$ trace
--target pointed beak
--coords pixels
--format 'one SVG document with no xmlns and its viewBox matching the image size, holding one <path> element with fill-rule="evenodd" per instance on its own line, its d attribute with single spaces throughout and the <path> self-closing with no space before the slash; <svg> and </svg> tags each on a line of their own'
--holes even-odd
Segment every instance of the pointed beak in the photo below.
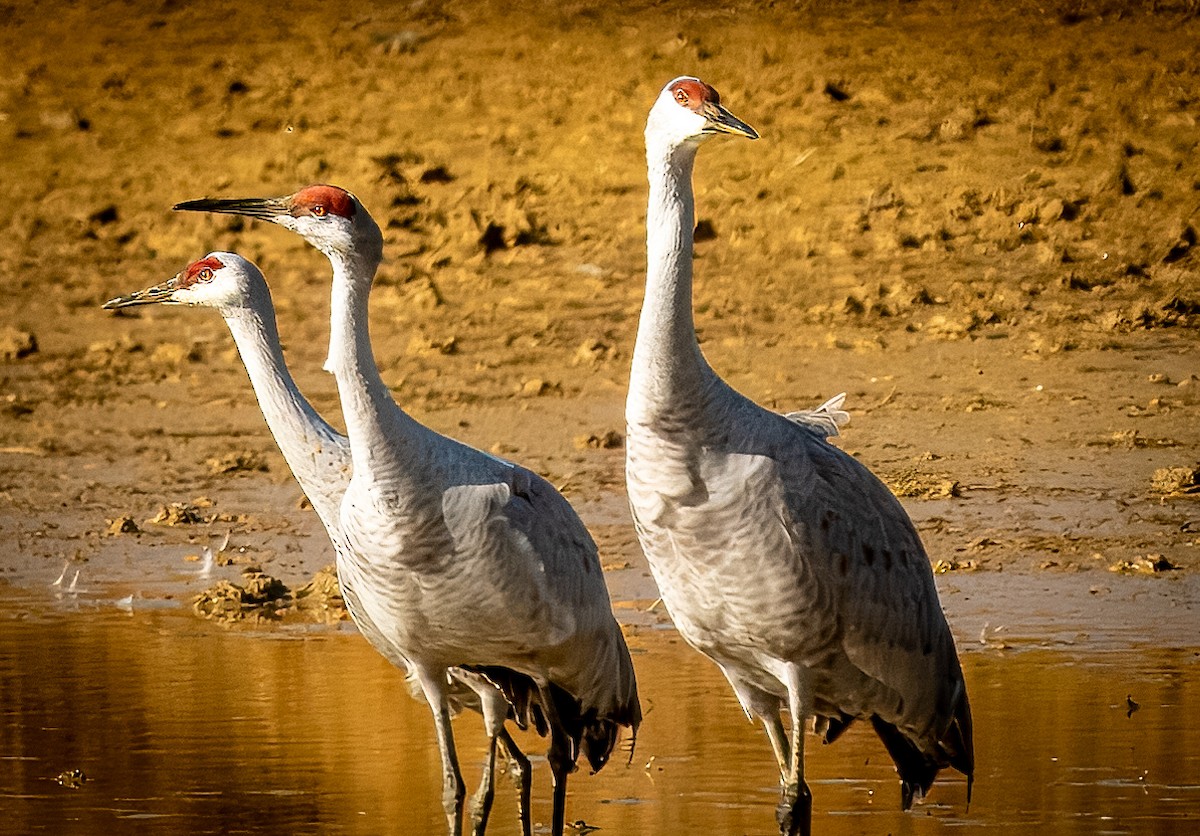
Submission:
<svg viewBox="0 0 1200 836">
<path fill-rule="evenodd" d="M 704 133 L 726 133 L 745 137 L 752 140 L 759 138 L 758 132 L 753 128 L 736 117 L 722 105 L 709 103 L 705 107 L 704 112 L 707 122 L 704 129 Z"/>
<path fill-rule="evenodd" d="M 110 300 L 102 305 L 103 309 L 110 310 L 142 305 L 172 302 L 172 294 L 176 291 L 180 273 L 170 279 L 157 285 L 124 296 L 120 296 Z"/>
<path fill-rule="evenodd" d="M 173 209 L 179 211 L 196 211 L 240 215 L 268 221 L 275 221 L 282 216 L 290 214 L 289 198 L 244 198 L 242 199 L 202 199 L 186 201 L 175 205 Z"/>
</svg>

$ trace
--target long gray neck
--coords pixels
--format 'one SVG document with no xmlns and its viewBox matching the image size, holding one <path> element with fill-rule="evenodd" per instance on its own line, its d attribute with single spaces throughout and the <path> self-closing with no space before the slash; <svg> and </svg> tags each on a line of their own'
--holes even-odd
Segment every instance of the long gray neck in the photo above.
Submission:
<svg viewBox="0 0 1200 836">
<path fill-rule="evenodd" d="M 337 523 L 341 495 L 331 496 L 328 460 L 322 461 L 323 455 L 338 455 L 344 442 L 336 431 L 320 417 L 296 386 L 283 357 L 273 307 L 268 298 L 255 297 L 249 306 L 222 310 L 222 314 L 237 346 L 268 427 L 294 475 L 327 528 Z"/>
<path fill-rule="evenodd" d="M 329 353 L 324 367 L 335 375 L 351 448 L 355 478 L 387 482 L 395 486 L 413 480 L 429 452 L 429 438 L 432 433 L 404 412 L 395 402 L 380 375 L 370 344 L 368 317 L 368 298 L 378 259 L 362 255 L 345 257 L 335 255 L 330 258 L 334 273 L 331 300 L 331 332 Z"/>
<path fill-rule="evenodd" d="M 669 146 L 647 141 L 649 196 L 647 218 L 647 281 L 634 352 L 626 416 L 631 422 L 649 420 L 681 399 L 698 396 L 709 370 L 697 343 L 692 310 L 692 276 L 694 209 L 692 172 L 697 146 L 691 143 Z"/>
</svg>

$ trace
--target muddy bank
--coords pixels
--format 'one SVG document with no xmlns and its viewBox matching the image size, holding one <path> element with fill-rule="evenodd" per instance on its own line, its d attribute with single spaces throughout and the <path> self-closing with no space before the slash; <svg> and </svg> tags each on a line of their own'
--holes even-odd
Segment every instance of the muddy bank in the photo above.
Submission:
<svg viewBox="0 0 1200 836">
<path fill-rule="evenodd" d="M 1194 49 L 1200 24 L 1183 3 L 1063 5 L 926 3 L 777 7 L 744 2 L 714 13 L 677 5 L 498 9 L 481 3 L 342 7 L 300 2 L 288 14 L 234 4 L 45 5 L 13 11 L 1 37 L 11 72 L 0 83 L 0 169 L 10 198 L 1 206 L 0 431 L 0 584 L 36 587 L 80 571 L 81 583 L 159 599 L 198 593 L 195 557 L 228 537 L 245 561 L 297 588 L 333 557 L 268 434 L 223 324 L 211 311 L 145 310 L 117 317 L 98 309 L 106 298 L 161 280 L 210 249 L 235 249 L 259 262 L 272 284 L 288 358 L 304 391 L 333 423 L 340 424 L 332 380 L 320 370 L 327 337 L 327 264 L 283 232 L 220 218 L 171 215 L 175 201 L 206 195 L 284 194 L 317 179 L 354 189 L 385 227 L 388 256 L 372 298 L 372 335 L 384 376 L 405 408 L 437 428 L 535 467 L 565 489 L 596 534 L 622 600 L 654 598 L 623 504 L 622 404 L 642 287 L 645 181 L 639 132 L 661 83 L 685 71 L 706 77 L 764 139 L 710 143 L 698 162 L 697 322 L 711 363 L 744 392 L 785 411 L 846 391 L 852 420 L 841 441 L 900 493 L 943 569 L 1064 574 L 1082 586 L 1119 582 L 1115 567 L 1163 580 L 1199 568 L 1200 509 L 1191 474 L 1200 462 L 1200 352 L 1197 345 L 1200 68 Z"/>
</svg>

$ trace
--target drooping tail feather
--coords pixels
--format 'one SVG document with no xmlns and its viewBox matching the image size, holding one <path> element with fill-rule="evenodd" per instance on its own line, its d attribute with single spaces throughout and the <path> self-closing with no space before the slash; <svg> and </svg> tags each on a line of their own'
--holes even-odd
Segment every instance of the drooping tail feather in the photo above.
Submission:
<svg viewBox="0 0 1200 836">
<path fill-rule="evenodd" d="M 953 720 L 942 744 L 947 748 L 949 764 L 967 777 L 967 804 L 970 805 L 974 777 L 973 724 L 965 685 L 961 690 L 955 705 Z"/>
<path fill-rule="evenodd" d="M 902 810 L 909 810 L 915 798 L 923 797 L 929 790 L 941 767 L 934 758 L 924 753 L 895 726 L 874 715 L 871 719 L 873 727 L 885 746 L 895 765 L 901 780 L 902 800 Z"/>
<path fill-rule="evenodd" d="M 837 740 L 848 727 L 853 723 L 855 718 L 849 715 L 842 715 L 838 717 L 827 716 L 818 718 L 815 729 L 817 734 L 821 737 L 824 744 L 830 744 Z"/>
<path fill-rule="evenodd" d="M 504 667 L 486 666 L 472 666 L 468 669 L 480 674 L 499 688 L 511 706 L 510 716 L 521 729 L 533 728 L 541 737 L 550 733 L 550 717 L 556 717 L 563 731 L 572 743 L 571 756 L 573 762 L 583 753 L 593 772 L 598 772 L 607 762 L 619 738 L 620 726 L 629 726 L 635 733 L 640 720 L 640 709 L 636 701 L 620 713 L 602 717 L 594 708 L 583 713 L 580 701 L 552 682 L 548 689 L 554 704 L 551 708 L 543 704 L 542 693 L 533 678 Z"/>
<path fill-rule="evenodd" d="M 914 799 L 922 797 L 928 792 L 939 771 L 947 766 L 952 766 L 967 778 L 967 802 L 969 806 L 973 786 L 974 766 L 972 720 L 965 688 L 961 683 L 956 695 L 952 719 L 946 731 L 938 738 L 935 755 L 924 752 L 895 726 L 876 716 L 872 716 L 872 725 L 892 758 L 901 780 L 903 810 L 909 810 Z"/>
</svg>

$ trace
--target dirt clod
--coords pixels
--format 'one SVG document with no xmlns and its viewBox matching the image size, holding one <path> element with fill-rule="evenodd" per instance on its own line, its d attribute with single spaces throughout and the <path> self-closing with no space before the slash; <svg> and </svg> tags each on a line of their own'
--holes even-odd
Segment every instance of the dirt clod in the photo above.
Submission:
<svg viewBox="0 0 1200 836">
<path fill-rule="evenodd" d="M 576 351 L 572 362 L 577 365 L 598 365 L 615 357 L 617 353 L 612 345 L 598 338 L 589 338 L 582 341 Z"/>
<path fill-rule="evenodd" d="M 1134 559 L 1119 561 L 1108 568 L 1113 572 L 1124 573 L 1156 574 L 1180 568 L 1161 554 L 1149 554 Z"/>
<path fill-rule="evenodd" d="M 211 458 L 206 461 L 210 474 L 217 475 L 241 472 L 267 472 L 268 468 L 265 457 L 260 453 L 252 451 L 239 451 L 229 453 L 219 457 Z"/>
<path fill-rule="evenodd" d="M 933 570 L 935 574 L 944 574 L 954 571 L 973 571 L 979 568 L 976 560 L 968 560 L 962 561 L 955 559 L 939 559 L 934 563 Z"/>
<path fill-rule="evenodd" d="M 161 366 L 179 366 L 187 362 L 198 362 L 204 358 L 198 346 L 171 342 L 157 344 L 150 354 L 150 359 L 153 364 Z"/>
<path fill-rule="evenodd" d="M 1095 441 L 1088 442 L 1089 446 L 1104 446 L 1116 448 L 1131 449 L 1166 448 L 1179 446 L 1179 442 L 1168 438 L 1153 438 L 1144 436 L 1137 429 L 1128 429 L 1114 432 L 1107 436 Z"/>
<path fill-rule="evenodd" d="M 141 530 L 131 516 L 122 516 L 108 522 L 107 534 L 114 536 L 122 534 L 130 534 L 141 533 Z"/>
<path fill-rule="evenodd" d="M 459 352 L 458 338 L 454 335 L 436 338 L 419 335 L 414 335 L 409 341 L 407 349 L 409 354 L 420 355 L 452 355 Z"/>
<path fill-rule="evenodd" d="M 889 487 L 896 496 L 926 499 L 940 499 L 958 497 L 962 495 L 961 487 L 958 481 L 941 477 L 910 471 L 895 476 L 887 481 Z"/>
<path fill-rule="evenodd" d="M 261 620 L 278 618 L 291 602 L 291 590 L 280 580 L 255 569 L 248 568 L 243 574 L 243 583 L 239 584 L 223 579 L 193 599 L 193 610 L 202 617 L 224 623 L 230 623 L 245 619 Z"/>
<path fill-rule="evenodd" d="M 298 610 L 314 620 L 330 623 L 346 620 L 348 616 L 334 565 L 328 565 L 317 572 L 311 580 L 295 592 L 295 602 Z"/>
<path fill-rule="evenodd" d="M 38 351 L 38 343 L 36 337 L 33 333 L 10 327 L 0 328 L 0 360 L 10 361 L 24 358 Z"/>
<path fill-rule="evenodd" d="M 161 507 L 157 514 L 146 522 L 153 524 L 172 526 L 197 524 L 205 521 L 198 507 L 193 504 L 175 502 Z"/>
<path fill-rule="evenodd" d="M 614 430 L 608 430 L 602 433 L 581 435 L 575 437 L 574 442 L 576 449 L 618 449 L 624 446 L 624 439 L 622 434 Z"/>
<path fill-rule="evenodd" d="M 1192 494 L 1200 491 L 1200 467 L 1188 466 L 1181 467 L 1169 467 L 1157 469 L 1153 474 L 1151 487 L 1154 492 L 1166 495 Z"/>
<path fill-rule="evenodd" d="M 547 381 L 541 378 L 532 378 L 525 381 L 522 385 L 519 393 L 521 397 L 527 398 L 540 397 L 552 394 L 561 394 L 561 385 Z"/>
</svg>

